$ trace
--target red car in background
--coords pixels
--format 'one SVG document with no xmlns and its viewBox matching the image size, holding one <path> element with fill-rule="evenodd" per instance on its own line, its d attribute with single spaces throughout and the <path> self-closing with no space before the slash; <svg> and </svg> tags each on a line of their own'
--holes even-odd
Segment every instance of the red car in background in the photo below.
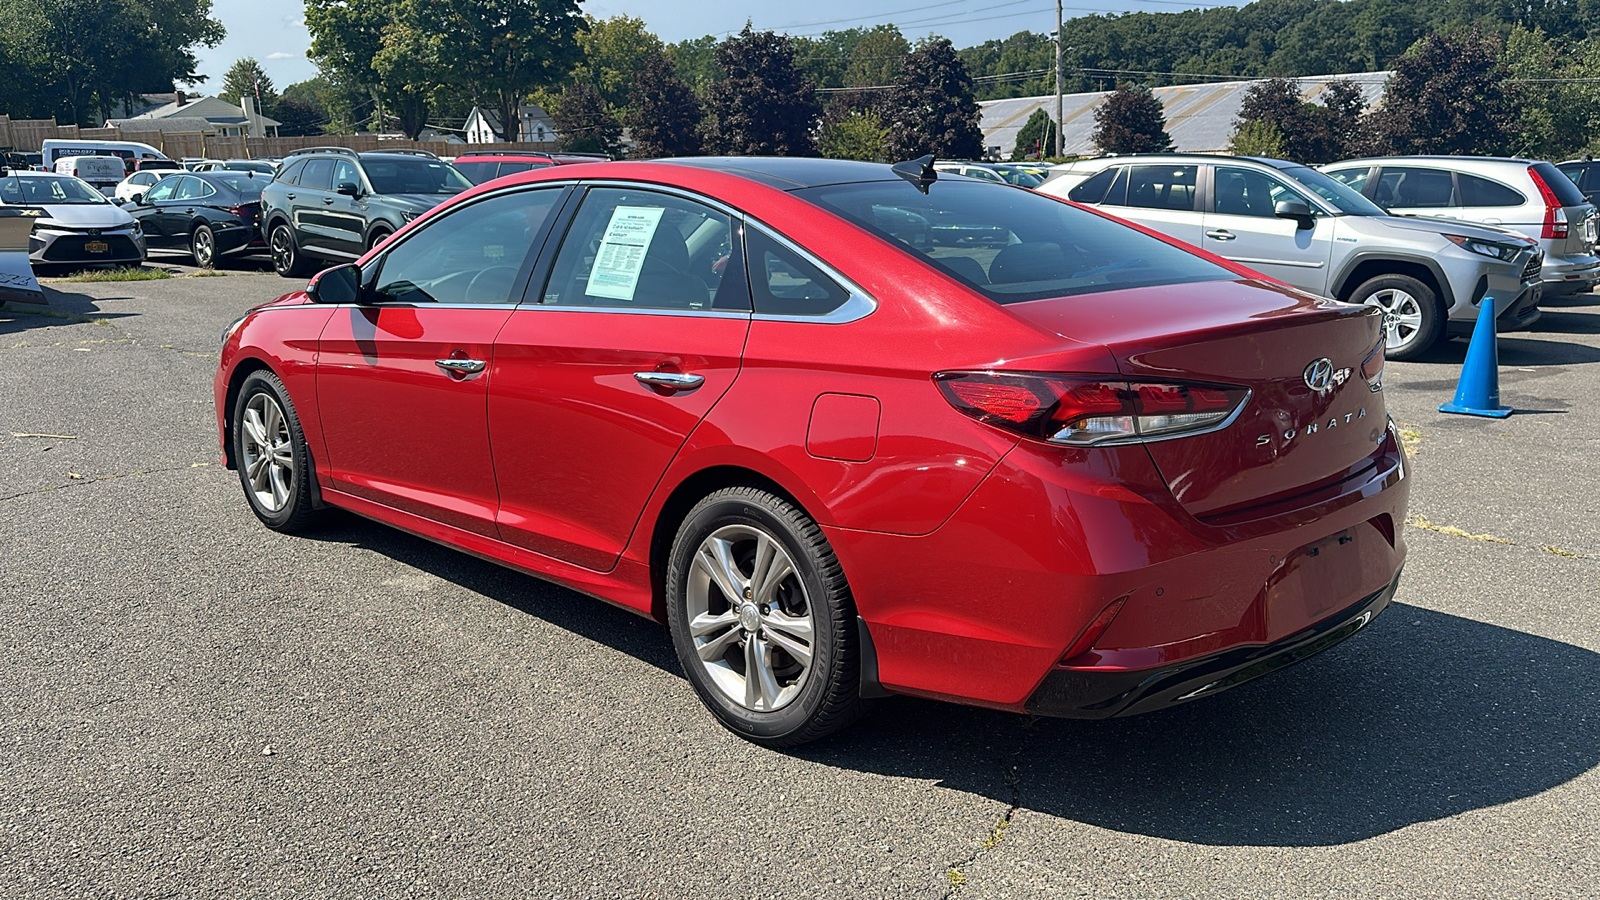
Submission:
<svg viewBox="0 0 1600 900">
<path fill-rule="evenodd" d="M 214 388 L 222 447 L 260 521 L 284 532 L 310 526 L 323 506 L 339 506 L 663 620 L 692 685 L 725 726 L 758 743 L 789 747 L 833 732 L 856 717 L 865 698 L 899 693 L 1050 715 L 1107 718 L 1205 697 L 1309 656 L 1361 630 L 1392 598 L 1405 553 L 1406 461 L 1384 406 L 1382 320 L 1375 311 L 1306 295 L 1092 211 L 1017 187 L 935 176 L 928 160 L 894 166 L 807 159 L 720 158 L 542 168 L 470 190 L 427 213 L 354 264 L 323 271 L 307 288 L 251 312 L 227 330 Z"/>
<path fill-rule="evenodd" d="M 469 151 L 454 158 L 452 163 L 458 171 L 475 184 L 482 184 L 500 177 L 554 165 L 589 163 L 609 160 L 607 156 L 596 154 L 568 153 L 554 154 L 532 151 Z"/>
</svg>

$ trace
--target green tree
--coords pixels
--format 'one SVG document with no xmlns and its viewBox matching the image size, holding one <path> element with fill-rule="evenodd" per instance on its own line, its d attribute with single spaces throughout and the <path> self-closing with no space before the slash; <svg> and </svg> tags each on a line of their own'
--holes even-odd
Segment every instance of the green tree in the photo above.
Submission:
<svg viewBox="0 0 1600 900">
<path fill-rule="evenodd" d="M 813 83 L 796 68 L 790 39 L 769 31 L 755 32 L 748 23 L 740 33 L 724 41 L 717 49 L 716 61 L 724 76 L 709 87 L 706 99 L 707 112 L 706 143 L 713 152 L 734 155 L 776 155 L 809 156 L 815 153 L 811 132 L 820 110 Z"/>
<path fill-rule="evenodd" d="M 1294 159 L 1285 148 L 1285 140 L 1283 134 L 1273 122 L 1262 119 L 1246 119 L 1240 121 L 1228 145 L 1229 153 L 1240 156 L 1263 157 L 1281 159 Z"/>
<path fill-rule="evenodd" d="M 673 62 L 678 75 L 703 99 L 708 93 L 710 86 L 722 77 L 716 61 L 716 53 L 720 42 L 713 36 L 708 35 L 670 45 L 666 49 Z"/>
<path fill-rule="evenodd" d="M 1305 101 L 1300 83 L 1275 77 L 1252 85 L 1245 93 L 1236 122 L 1236 143 L 1243 134 L 1245 140 L 1260 143 L 1268 133 L 1251 125 L 1269 125 L 1278 158 L 1312 164 L 1321 164 L 1349 157 L 1362 137 L 1359 121 L 1367 106 L 1359 87 L 1348 81 L 1331 81 L 1323 93 L 1321 104 Z"/>
<path fill-rule="evenodd" d="M 885 159 L 889 130 L 879 115 L 870 109 L 846 109 L 837 115 L 826 118 L 822 127 L 819 148 L 822 155 L 827 158 L 869 161 L 880 161 Z"/>
<path fill-rule="evenodd" d="M 1137 84 L 1121 83 L 1095 111 L 1096 128 L 1092 139 L 1099 151 L 1105 154 L 1155 153 L 1171 150 L 1173 145 L 1165 129 L 1164 111 L 1161 102 L 1154 97 L 1149 87 Z"/>
<path fill-rule="evenodd" d="M 279 133 L 291 137 L 290 128 L 294 129 L 296 137 L 321 133 L 346 134 L 357 131 L 360 122 L 373 106 L 370 95 L 360 88 L 342 83 L 325 74 L 320 74 L 316 77 L 284 87 L 279 99 L 279 118 L 285 123 Z M 302 112 L 290 112 L 285 109 L 291 105 Z M 316 111 L 315 119 L 309 116 L 309 111 Z M 296 117 L 293 121 L 285 116 Z"/>
<path fill-rule="evenodd" d="M 646 60 L 634 80 L 622 120 L 628 127 L 636 146 L 634 157 L 649 158 L 696 155 L 701 152 L 700 125 L 704 115 L 703 107 L 690 87 L 678 78 L 672 59 L 663 51 L 658 51 Z"/>
<path fill-rule="evenodd" d="M 380 131 L 384 128 L 380 115 L 384 111 L 401 114 L 419 132 L 425 120 L 427 92 L 404 89 L 380 73 L 375 61 L 381 52 L 396 45 L 393 39 L 386 43 L 385 30 L 396 24 L 401 0 L 304 0 L 306 24 L 312 40 L 308 55 L 330 81 L 362 91 L 369 96 L 370 116 Z M 369 117 L 369 111 L 364 108 L 358 119 L 365 122 Z"/>
<path fill-rule="evenodd" d="M 948 39 L 932 38 L 923 41 L 905 60 L 886 103 L 890 133 L 888 153 L 896 159 L 910 159 L 931 153 L 940 158 L 977 159 L 983 155 L 982 133 L 978 126 L 979 112 L 967 70 Z"/>
<path fill-rule="evenodd" d="M 602 20 L 588 19 L 575 38 L 582 57 L 571 73 L 572 79 L 593 84 L 612 108 L 625 112 L 633 85 L 649 63 L 662 55 L 666 48 L 658 37 L 646 29 L 643 19 L 622 15 Z"/>
<path fill-rule="evenodd" d="M 1501 43 L 1498 38 L 1474 27 L 1447 34 L 1429 34 L 1396 61 L 1381 102 L 1368 118 L 1375 150 L 1386 155 L 1449 154 L 1498 155 L 1514 151 L 1517 143 L 1517 113 L 1503 86 L 1507 73 L 1500 61 Z"/>
<path fill-rule="evenodd" d="M 1017 161 L 1054 156 L 1056 151 L 1056 135 L 1057 129 L 1054 121 L 1044 109 L 1040 108 L 1035 110 L 1017 133 L 1015 146 L 1010 160 Z"/>
<path fill-rule="evenodd" d="M 278 118 L 276 110 L 279 97 L 270 78 L 254 57 L 244 57 L 235 62 L 224 75 L 222 86 L 216 97 L 235 105 L 241 105 L 242 97 L 248 95 L 257 97 L 258 107 L 264 115 Z"/>
<path fill-rule="evenodd" d="M 873 87 L 893 84 L 912 47 L 896 26 L 883 24 L 864 31 L 849 50 L 849 60 L 841 79 L 841 87 Z"/>
<path fill-rule="evenodd" d="M 560 149 L 576 152 L 615 154 L 618 148 L 621 127 L 615 115 L 596 88 L 584 82 L 576 82 L 569 85 L 551 101 L 549 110 L 558 133 Z"/>
</svg>

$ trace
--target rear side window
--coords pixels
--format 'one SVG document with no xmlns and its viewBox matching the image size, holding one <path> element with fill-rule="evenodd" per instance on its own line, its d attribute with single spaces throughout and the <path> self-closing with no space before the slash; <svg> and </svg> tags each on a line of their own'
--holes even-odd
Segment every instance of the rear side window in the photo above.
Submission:
<svg viewBox="0 0 1600 900">
<path fill-rule="evenodd" d="M 849 298 L 850 293 L 806 259 L 759 230 L 751 228 L 747 236 L 750 281 L 756 313 L 772 315 L 825 315 L 842 306 Z"/>
<path fill-rule="evenodd" d="M 289 185 L 298 185 L 298 179 L 306 164 L 306 161 L 302 160 L 293 163 L 286 167 L 279 175 L 277 179 L 281 183 Z"/>
<path fill-rule="evenodd" d="M 1430 169 L 1395 167 L 1384 167 L 1375 199 L 1383 207 L 1416 208 L 1444 208 L 1456 205 L 1452 174 L 1446 171 Z"/>
<path fill-rule="evenodd" d="M 1069 199 L 1078 202 L 1090 204 L 1098 204 L 1104 201 L 1109 188 L 1119 171 L 1119 167 L 1112 167 L 1094 175 L 1073 188 L 1068 195 Z"/>
<path fill-rule="evenodd" d="M 1528 200 L 1523 194 L 1505 185 L 1467 173 L 1457 173 L 1457 185 L 1460 196 L 1461 205 L 1467 207 L 1517 207 L 1525 204 Z"/>
<path fill-rule="evenodd" d="M 1587 168 L 1581 164 L 1563 164 L 1557 166 L 1558 170 L 1568 177 L 1575 184 L 1579 186 L 1580 190 L 1584 188 L 1583 179 Z"/>
<path fill-rule="evenodd" d="M 1140 166 L 1131 168 L 1128 181 L 1127 207 L 1191 211 L 1195 208 L 1197 166 Z"/>
<path fill-rule="evenodd" d="M 1552 190 L 1563 206 L 1581 205 L 1587 202 L 1583 194 L 1571 180 L 1562 176 L 1560 172 L 1553 164 L 1546 162 L 1535 162 L 1530 167 L 1531 171 L 1536 172 Z"/>
<path fill-rule="evenodd" d="M 908 183 L 899 180 L 815 187 L 793 191 L 794 195 L 834 213 L 903 249 L 908 258 L 928 263 L 994 301 L 1004 303 L 1089 294 L 1135 287 L 1235 279 L 1235 273 L 1158 239 L 1044 195 L 1021 188 L 955 180 L 937 182 L 925 196 Z M 898 232 L 887 230 L 881 222 L 901 223 Z M 752 249 L 752 281 L 758 271 Z"/>
<path fill-rule="evenodd" d="M 299 186 L 317 190 L 331 190 L 334 165 L 334 159 L 321 158 L 309 160 L 298 181 Z"/>
</svg>

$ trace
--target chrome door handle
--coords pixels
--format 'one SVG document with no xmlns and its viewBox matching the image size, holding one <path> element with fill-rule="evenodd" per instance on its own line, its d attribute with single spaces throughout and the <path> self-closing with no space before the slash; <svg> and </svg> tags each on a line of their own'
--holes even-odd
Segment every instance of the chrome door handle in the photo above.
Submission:
<svg viewBox="0 0 1600 900">
<path fill-rule="evenodd" d="M 334 203 L 334 198 L 329 197 L 325 197 L 323 200 L 324 204 L 330 205 Z"/>
<path fill-rule="evenodd" d="M 1206 236 L 1221 241 L 1227 241 L 1235 239 L 1236 235 L 1225 229 L 1217 229 L 1206 232 Z"/>
<path fill-rule="evenodd" d="M 486 362 L 472 359 L 440 359 L 435 361 L 435 365 L 442 370 L 452 375 L 470 376 L 482 373 L 486 367 Z"/>
<path fill-rule="evenodd" d="M 285 195 L 286 199 L 290 200 L 294 200 L 296 197 L 296 193 L 289 193 Z"/>
<path fill-rule="evenodd" d="M 704 376 L 696 374 L 671 372 L 650 371 L 652 372 L 636 372 L 633 376 L 637 381 L 648 386 L 662 388 L 671 391 L 679 391 L 692 390 L 701 386 L 705 380 Z"/>
</svg>

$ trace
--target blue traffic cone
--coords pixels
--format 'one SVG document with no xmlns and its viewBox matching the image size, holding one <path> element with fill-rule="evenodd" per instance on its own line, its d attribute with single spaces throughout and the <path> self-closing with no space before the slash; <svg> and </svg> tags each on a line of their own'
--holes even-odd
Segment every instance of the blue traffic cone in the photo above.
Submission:
<svg viewBox="0 0 1600 900">
<path fill-rule="evenodd" d="M 1476 323 L 1469 344 L 1454 399 L 1438 408 L 1440 412 L 1499 418 L 1505 418 L 1513 412 L 1512 408 L 1500 405 L 1498 381 L 1498 354 L 1496 324 L 1496 304 L 1492 298 L 1485 296 L 1480 304 Z"/>
</svg>

